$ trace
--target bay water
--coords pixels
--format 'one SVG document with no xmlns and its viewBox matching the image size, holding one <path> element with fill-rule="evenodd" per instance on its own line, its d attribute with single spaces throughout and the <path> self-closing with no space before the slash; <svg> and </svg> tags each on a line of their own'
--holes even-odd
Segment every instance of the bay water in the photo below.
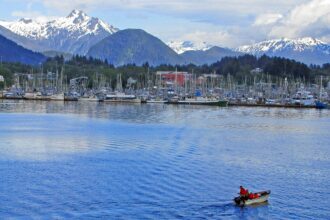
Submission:
<svg viewBox="0 0 330 220">
<path fill-rule="evenodd" d="M 0 219 L 198 219 L 330 219 L 330 213 L 330 111 L 310 109 L 259 108 L 230 107 L 226 108 L 201 106 L 179 106 L 156 104 L 113 104 L 99 103 L 16 101 L 2 100 L 0 106 Z M 232 199 L 238 194 L 240 184 L 252 191 L 271 190 L 272 192 L 268 203 L 257 206 L 240 208 L 234 205 Z"/>
</svg>

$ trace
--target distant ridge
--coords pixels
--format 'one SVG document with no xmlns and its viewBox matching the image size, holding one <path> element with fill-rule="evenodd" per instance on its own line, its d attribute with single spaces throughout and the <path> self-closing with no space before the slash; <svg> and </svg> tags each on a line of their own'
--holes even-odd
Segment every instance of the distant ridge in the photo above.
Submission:
<svg viewBox="0 0 330 220">
<path fill-rule="evenodd" d="M 210 64 L 214 63 L 221 60 L 224 57 L 235 57 L 241 55 L 243 55 L 243 53 L 237 52 L 227 48 L 223 48 L 215 46 L 207 50 L 195 50 L 187 51 L 181 54 L 181 55 L 184 59 L 186 63 L 192 63 L 197 65 Z"/>
<path fill-rule="evenodd" d="M 0 35 L 0 55 L 2 59 L 2 61 L 9 62 L 19 62 L 25 64 L 38 65 L 46 60 L 45 56 L 39 53 L 28 50 L 18 45 L 14 42 Z"/>
</svg>

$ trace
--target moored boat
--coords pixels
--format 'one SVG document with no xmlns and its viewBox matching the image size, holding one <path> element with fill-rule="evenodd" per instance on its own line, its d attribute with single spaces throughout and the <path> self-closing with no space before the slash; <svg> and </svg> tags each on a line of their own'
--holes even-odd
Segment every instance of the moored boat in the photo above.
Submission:
<svg viewBox="0 0 330 220">
<path fill-rule="evenodd" d="M 315 106 L 315 100 L 313 94 L 311 92 L 304 90 L 299 90 L 294 96 L 292 99 L 292 104 L 296 105 L 305 106 Z"/>
<path fill-rule="evenodd" d="M 102 100 L 100 99 L 96 96 L 90 96 L 88 97 L 79 97 L 78 101 L 82 101 L 93 102 L 99 102 Z"/>
<path fill-rule="evenodd" d="M 3 98 L 8 99 L 22 99 L 24 97 L 24 93 L 21 88 L 19 88 L 15 86 L 13 86 L 9 91 L 5 91 L 3 94 Z"/>
<path fill-rule="evenodd" d="M 163 104 L 168 102 L 168 100 L 160 99 L 150 99 L 145 101 L 148 103 L 156 103 Z"/>
<path fill-rule="evenodd" d="M 64 96 L 64 101 L 78 101 L 79 98 L 79 94 L 76 92 L 73 92 L 69 93 L 65 93 Z"/>
<path fill-rule="evenodd" d="M 328 104 L 324 102 L 320 101 L 316 101 L 315 103 L 315 107 L 318 109 L 324 109 L 328 108 Z"/>
<path fill-rule="evenodd" d="M 224 100 L 222 100 L 215 98 L 208 98 L 200 97 L 197 97 L 193 98 L 185 98 L 184 100 L 180 100 L 176 103 L 179 104 L 197 105 L 209 105 L 225 107 L 228 106 L 228 101 Z"/>
<path fill-rule="evenodd" d="M 141 103 L 141 99 L 136 97 L 135 95 L 131 94 L 126 94 L 122 92 L 114 92 L 116 93 L 107 94 L 105 99 L 104 102 L 115 102 L 132 103 Z"/>
<path fill-rule="evenodd" d="M 60 93 L 58 94 L 52 94 L 54 95 L 50 96 L 50 100 L 55 101 L 64 101 L 65 98 L 64 93 Z"/>
<path fill-rule="evenodd" d="M 259 194 L 259 197 L 254 199 L 246 199 L 241 196 L 235 197 L 234 200 L 235 204 L 239 206 L 243 206 L 257 204 L 263 203 L 267 201 L 268 201 L 271 191 L 269 190 L 265 191 L 259 192 L 256 193 Z"/>
</svg>

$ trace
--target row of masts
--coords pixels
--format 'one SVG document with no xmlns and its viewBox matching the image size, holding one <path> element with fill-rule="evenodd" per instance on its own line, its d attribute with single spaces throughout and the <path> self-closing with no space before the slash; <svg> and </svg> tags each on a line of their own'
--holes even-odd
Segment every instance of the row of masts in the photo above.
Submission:
<svg viewBox="0 0 330 220">
<path fill-rule="evenodd" d="M 15 73 L 15 86 L 26 92 L 37 92 L 57 94 L 60 93 L 68 93 L 72 90 L 78 90 L 77 87 L 84 87 L 79 89 L 80 94 L 90 90 L 96 92 L 101 90 L 106 91 L 117 91 L 124 92 L 128 90 L 137 94 L 145 93 L 157 96 L 166 96 L 164 90 L 170 90 L 174 93 L 183 97 L 196 95 L 196 91 L 203 96 L 219 96 L 223 98 L 234 98 L 255 97 L 273 99 L 284 99 L 292 96 L 302 89 L 309 90 L 319 98 L 329 99 L 323 94 L 329 90 L 329 79 L 326 79 L 328 82 L 327 90 L 323 87 L 324 80 L 322 75 L 318 84 L 313 84 L 308 82 L 303 78 L 299 78 L 275 77 L 268 74 L 258 74 L 246 76 L 238 78 L 230 74 L 220 75 L 214 72 L 210 74 L 203 74 L 185 73 L 183 82 L 179 84 L 179 76 L 182 77 L 177 70 L 171 73 L 176 77 L 171 81 L 167 81 L 163 79 L 161 74 L 150 73 L 149 68 L 146 74 L 138 74 L 134 77 L 127 77 L 125 87 L 123 84 L 122 74 L 117 74 L 116 79 L 100 74 L 96 73 L 90 78 L 85 80 L 91 80 L 91 83 L 85 82 L 81 84 L 74 81 L 71 85 L 72 79 L 68 79 L 68 76 L 64 74 L 64 66 L 60 71 L 43 73 L 43 69 L 41 73 L 23 74 Z M 116 85 L 113 89 L 113 79 Z"/>
</svg>

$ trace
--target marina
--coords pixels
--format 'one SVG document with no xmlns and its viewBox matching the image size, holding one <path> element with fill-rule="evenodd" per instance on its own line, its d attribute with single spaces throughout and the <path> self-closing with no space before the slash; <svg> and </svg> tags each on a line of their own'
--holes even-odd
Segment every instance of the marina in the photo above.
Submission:
<svg viewBox="0 0 330 220">
<path fill-rule="evenodd" d="M 204 105 L 224 107 L 228 106 L 265 107 L 298 108 L 313 108 L 324 109 L 328 108 L 330 89 L 330 82 L 321 76 L 318 84 L 307 84 L 300 80 L 291 81 L 286 78 L 277 78 L 273 79 L 269 76 L 262 75 L 255 75 L 249 79 L 245 78 L 245 82 L 237 83 L 229 74 L 225 77 L 214 73 L 208 74 L 196 75 L 192 73 L 175 71 L 158 71 L 153 74 L 148 72 L 144 77 L 145 81 L 140 81 L 131 77 L 125 79 L 125 84 L 122 79 L 122 74 L 117 74 L 114 87 L 111 86 L 112 82 L 108 82 L 104 76 L 98 75 L 92 79 L 82 76 L 65 81 L 64 78 L 64 69 L 60 72 L 43 74 L 15 74 L 15 83 L 11 87 L 6 89 L 1 92 L 0 98 L 5 99 L 17 99 L 51 101 L 82 101 L 114 103 L 139 103 L 146 104 L 150 103 L 184 105 Z"/>
</svg>

